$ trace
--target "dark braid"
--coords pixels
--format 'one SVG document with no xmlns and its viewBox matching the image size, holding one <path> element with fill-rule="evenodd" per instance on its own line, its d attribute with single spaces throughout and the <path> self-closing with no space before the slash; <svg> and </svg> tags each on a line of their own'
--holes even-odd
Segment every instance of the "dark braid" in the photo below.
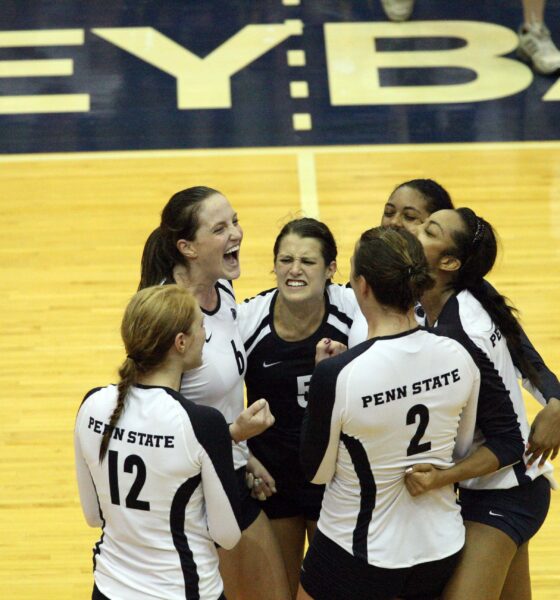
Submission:
<svg viewBox="0 0 560 600">
<path fill-rule="evenodd" d="M 469 291 L 481 304 L 505 338 L 509 349 L 514 358 L 533 385 L 538 386 L 539 382 L 538 372 L 526 358 L 522 350 L 522 329 L 517 319 L 518 311 L 509 301 L 506 297 L 501 295 L 483 279 L 494 265 L 497 254 L 497 242 L 495 233 L 491 225 L 468 208 L 461 208 L 456 210 L 460 216 L 465 227 L 464 231 L 456 231 L 451 235 L 455 245 L 454 250 L 461 263 L 457 278 L 454 282 L 454 288 L 457 293 L 465 289 Z"/>
</svg>

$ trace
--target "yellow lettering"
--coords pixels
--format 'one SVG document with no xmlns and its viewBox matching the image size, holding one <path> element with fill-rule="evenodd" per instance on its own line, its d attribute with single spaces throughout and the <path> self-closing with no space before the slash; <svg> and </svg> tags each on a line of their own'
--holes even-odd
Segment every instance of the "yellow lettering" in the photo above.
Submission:
<svg viewBox="0 0 560 600">
<path fill-rule="evenodd" d="M 90 103 L 88 94 L 51 94 L 49 95 L 26 95 L 0 96 L 0 114 L 50 113 L 67 112 L 88 112 Z M 36 30 L 0 32 L 0 48 L 79 45 L 84 45 L 84 31 L 80 29 L 75 30 Z M 25 77 L 68 76 L 73 74 L 73 61 L 69 59 L 41 59 L 39 60 L 6 60 L 0 61 L 0 77 Z"/>
<path fill-rule="evenodd" d="M 543 101 L 560 101 L 560 80 L 557 80 L 550 88 L 547 92 L 543 97 Z"/>
<path fill-rule="evenodd" d="M 332 105 L 429 104 L 483 101 L 512 95 L 528 87 L 532 81 L 532 74 L 529 68 L 516 60 L 502 57 L 516 48 L 518 42 L 516 35 L 509 29 L 494 24 L 465 21 L 426 21 L 401 23 L 330 23 L 325 25 L 325 35 L 330 94 Z M 424 67 L 456 67 L 475 71 L 476 78 L 470 82 L 458 84 L 420 86 L 380 86 L 379 70 L 383 68 L 421 68 Z M 458 38 L 466 41 L 465 47 L 447 50 L 409 51 L 394 51 L 380 52 L 376 50 L 375 40 L 382 38 L 431 38 L 435 37 Z"/>
<path fill-rule="evenodd" d="M 288 21 L 287 23 L 271 25 L 248 25 L 204 58 L 200 58 L 182 46 L 150 27 L 132 28 L 99 28 L 91 30 L 98 36 L 171 75 L 177 80 L 178 109 L 210 109 L 231 107 L 231 95 L 230 80 L 231 76 L 292 35 L 301 34 L 301 27 L 298 22 Z"/>
</svg>

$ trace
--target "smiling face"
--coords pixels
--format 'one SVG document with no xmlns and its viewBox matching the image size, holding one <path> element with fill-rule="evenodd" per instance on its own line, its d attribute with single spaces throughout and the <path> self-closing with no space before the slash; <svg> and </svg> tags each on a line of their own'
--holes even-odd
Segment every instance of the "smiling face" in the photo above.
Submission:
<svg viewBox="0 0 560 600">
<path fill-rule="evenodd" d="M 226 198 L 220 194 L 213 194 L 203 201 L 198 214 L 198 221 L 199 225 L 193 241 L 179 240 L 178 247 L 187 259 L 190 266 L 203 273 L 204 277 L 214 282 L 221 278 L 230 280 L 237 279 L 240 275 L 239 251 L 243 233 L 238 221 L 237 215 Z"/>
<path fill-rule="evenodd" d="M 280 243 L 274 269 L 276 274 L 278 291 L 286 301 L 303 301 L 316 300 L 322 302 L 326 281 L 332 277 L 337 269 L 335 260 L 326 266 L 322 253 L 321 242 L 316 238 L 303 237 L 292 233 L 284 236 Z"/>
<path fill-rule="evenodd" d="M 391 195 L 384 208 L 381 224 L 383 226 L 403 227 L 414 233 L 415 229 L 423 223 L 429 216 L 426 200 L 422 194 L 411 187 L 405 185 L 396 189 Z"/>
</svg>

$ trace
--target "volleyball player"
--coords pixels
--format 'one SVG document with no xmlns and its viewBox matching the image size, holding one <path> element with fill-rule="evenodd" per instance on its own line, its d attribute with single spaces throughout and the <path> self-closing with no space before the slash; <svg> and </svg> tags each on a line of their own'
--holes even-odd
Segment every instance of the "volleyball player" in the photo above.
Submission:
<svg viewBox="0 0 560 600">
<path fill-rule="evenodd" d="M 269 498 L 262 504 L 280 544 L 289 579 L 292 597 L 296 596 L 306 533 L 310 542 L 316 529 L 324 487 L 307 483 L 299 466 L 299 447 L 302 417 L 307 403 L 307 391 L 314 368 L 316 345 L 324 337 L 346 345 L 353 315 L 357 308 L 352 290 L 330 283 L 336 269 L 337 246 L 331 232 L 326 225 L 312 218 L 298 218 L 287 223 L 276 238 L 273 249 L 276 286 L 238 305 L 238 318 L 247 356 L 246 388 L 249 405 L 265 395 L 275 418 L 275 424 L 262 434 L 248 440 L 250 451 L 266 469 L 257 490 Z"/>
<path fill-rule="evenodd" d="M 493 266 L 497 252 L 497 243 L 492 227 L 469 208 L 437 211 L 418 229 L 418 236 L 424 248 L 436 286 L 423 294 L 421 301 L 428 325 L 435 325 L 435 329 L 450 328 L 462 332 L 488 356 L 508 389 L 525 442 L 530 437 L 523 399 L 517 381 L 517 375 L 511 353 L 515 354 L 534 386 L 539 387 L 539 375 L 523 355 L 520 327 L 505 299 L 482 280 Z M 452 600 L 469 600 L 474 597 L 492 599 L 529 600 L 531 596 L 528 551 L 529 541 L 543 523 L 549 508 L 552 467 L 547 461 L 533 462 L 525 455 L 525 460 L 491 475 L 461 482 L 460 496 L 463 516 L 467 529 L 467 542 L 459 566 L 443 597 Z M 429 467 L 416 467 L 420 471 L 408 477 L 419 484 L 437 474 Z"/>
<path fill-rule="evenodd" d="M 550 456 L 557 453 L 560 442 L 560 384 L 555 374 L 550 371 L 539 354 L 535 349 L 520 326 L 520 344 L 515 352 L 510 348 L 515 365 L 523 381 L 524 386 L 542 403 L 546 403 L 533 422 L 529 435 L 528 464 L 538 461 L 542 463 Z M 398 185 L 391 194 L 384 208 L 381 224 L 385 226 L 403 227 L 413 232 L 433 213 L 439 210 L 454 208 L 451 199 L 447 191 L 438 183 L 430 179 L 414 179 Z M 356 313 L 349 337 L 350 348 L 366 339 L 367 325 L 363 315 Z M 526 369 L 527 364 L 536 370 L 539 376 L 539 388 L 535 389 L 530 383 Z M 485 285 L 491 293 L 497 293 L 486 280 Z"/>
<path fill-rule="evenodd" d="M 414 315 L 415 300 L 433 284 L 421 245 L 408 231 L 377 227 L 362 234 L 353 256 L 351 281 L 360 307 L 368 322 L 368 339 L 352 349 L 318 364 L 311 380 L 308 407 L 303 422 L 301 459 L 305 474 L 316 483 L 327 483 L 317 530 L 302 566 L 300 600 L 378 600 L 395 598 L 426 599 L 438 596 L 452 572 L 464 542 L 464 528 L 452 483 L 472 473 L 486 473 L 519 460 L 523 450 L 520 433 L 506 390 L 497 388 L 477 407 L 481 374 L 468 351 L 456 341 L 417 327 Z M 445 486 L 416 498 L 405 489 L 405 470 L 419 460 L 441 466 L 448 478 Z M 472 442 L 474 419 L 485 414 L 486 445 L 464 461 L 453 467 L 453 448 L 464 454 Z"/>
<path fill-rule="evenodd" d="M 197 598 L 211 600 L 224 599 L 215 543 L 230 549 L 239 541 L 241 533 L 238 523 L 239 497 L 233 466 L 230 437 L 226 422 L 218 410 L 193 404 L 178 393 L 182 373 L 201 366 L 204 340 L 203 316 L 193 296 L 177 286 L 147 288 L 134 296 L 126 309 L 121 328 L 127 356 L 119 371 L 120 384 L 94 389 L 87 394 L 79 410 L 75 427 L 76 468 L 82 507 L 88 524 L 104 530 L 94 549 L 94 600 L 125 598 L 160 599 Z"/>
<path fill-rule="evenodd" d="M 244 410 L 243 379 L 246 368 L 246 355 L 238 327 L 237 308 L 231 282 L 240 276 L 239 252 L 243 235 L 237 215 L 226 198 L 218 191 L 201 186 L 185 189 L 173 195 L 162 211 L 161 224 L 149 237 L 144 248 L 140 286 L 176 282 L 193 293 L 205 316 L 206 338 L 203 353 L 203 365 L 184 375 L 181 384 L 181 392 L 195 403 L 215 407 L 224 415 L 230 427 L 233 444 L 233 458 L 242 500 L 241 517 L 242 539 L 234 550 L 219 550 L 221 571 L 227 599 L 284 600 L 289 597 L 288 584 L 280 550 L 267 518 L 256 500 L 251 498 L 245 483 L 245 476 L 248 453 L 246 439 L 263 431 L 274 422 L 267 403 L 263 398 Z"/>
</svg>

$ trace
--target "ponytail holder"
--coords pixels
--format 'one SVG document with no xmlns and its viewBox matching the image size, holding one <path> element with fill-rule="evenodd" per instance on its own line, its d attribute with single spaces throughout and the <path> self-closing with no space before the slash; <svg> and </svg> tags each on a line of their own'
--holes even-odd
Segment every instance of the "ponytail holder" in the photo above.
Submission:
<svg viewBox="0 0 560 600">
<path fill-rule="evenodd" d="M 138 362 L 136 357 L 132 355 L 128 354 L 127 353 L 127 358 L 131 360 L 136 363 L 137 362 Z"/>
<path fill-rule="evenodd" d="M 421 271 L 422 270 L 413 265 L 409 265 L 411 266 L 408 266 L 407 271 L 408 277 L 411 277 L 420 273 Z"/>
<path fill-rule="evenodd" d="M 475 232 L 473 237 L 472 244 L 473 247 L 476 247 L 481 240 L 484 234 L 486 227 L 485 222 L 479 217 L 477 217 L 477 224 Z"/>
</svg>

